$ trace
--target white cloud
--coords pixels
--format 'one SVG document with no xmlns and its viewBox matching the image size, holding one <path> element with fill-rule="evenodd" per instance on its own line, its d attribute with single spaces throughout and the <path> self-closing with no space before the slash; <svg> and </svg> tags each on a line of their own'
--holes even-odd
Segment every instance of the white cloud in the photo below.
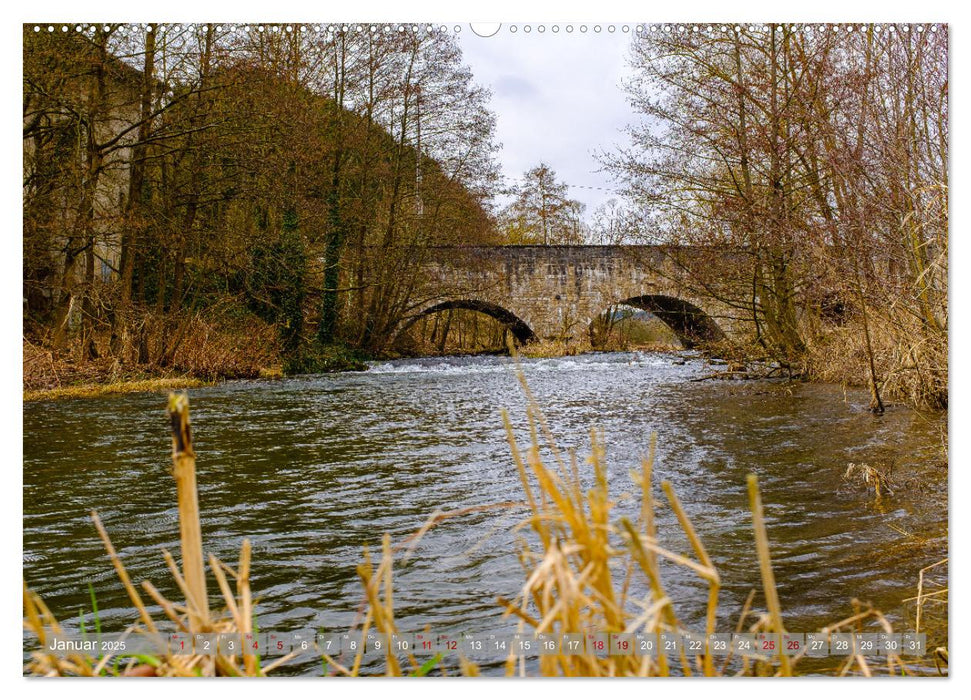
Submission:
<svg viewBox="0 0 971 700">
<path fill-rule="evenodd" d="M 555 170 L 559 178 L 571 186 L 570 195 L 587 205 L 588 216 L 601 203 L 615 195 L 611 190 L 617 187 L 599 167 L 593 153 L 628 141 L 622 129 L 634 118 L 620 83 L 628 72 L 626 59 L 634 25 L 625 34 L 619 24 L 611 34 L 604 23 L 597 34 L 591 24 L 583 34 L 577 24 L 569 34 L 563 24 L 555 34 L 547 24 L 543 33 L 539 33 L 535 24 L 527 34 L 519 24 L 514 34 L 507 23 L 491 38 L 478 37 L 465 26 L 459 36 L 465 62 L 471 69 L 477 83 L 493 89 L 492 108 L 498 115 L 498 139 L 503 145 L 501 156 L 504 175 L 511 180 L 521 177 L 523 172 L 543 161 Z"/>
</svg>

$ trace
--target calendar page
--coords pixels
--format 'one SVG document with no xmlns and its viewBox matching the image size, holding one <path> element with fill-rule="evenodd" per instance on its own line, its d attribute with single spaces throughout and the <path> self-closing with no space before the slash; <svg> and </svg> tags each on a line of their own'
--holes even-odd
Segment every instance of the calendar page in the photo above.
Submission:
<svg viewBox="0 0 971 700">
<path fill-rule="evenodd" d="M 802 6 L 680 8 L 586 4 L 579 9 L 356 7 L 252 8 L 244 18 L 223 7 L 204 19 L 163 7 L 96 12 L 80 7 L 22 23 L 23 675 L 27 677 L 415 677 L 438 678 L 941 677 L 949 674 L 949 279 L 949 59 L 949 26 L 940 8 L 860 11 Z"/>
</svg>

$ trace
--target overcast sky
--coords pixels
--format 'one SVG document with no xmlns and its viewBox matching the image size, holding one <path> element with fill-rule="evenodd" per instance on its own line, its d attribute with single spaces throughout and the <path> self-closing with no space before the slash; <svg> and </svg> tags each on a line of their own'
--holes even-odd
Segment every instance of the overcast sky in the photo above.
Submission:
<svg viewBox="0 0 971 700">
<path fill-rule="evenodd" d="M 569 195 L 587 205 L 587 221 L 597 206 L 617 194 L 591 187 L 616 189 L 606 173 L 597 172 L 600 167 L 594 156 L 595 151 L 611 149 L 615 144 L 628 142 L 623 130 L 633 117 L 621 86 L 621 79 L 627 74 L 626 57 L 634 26 L 626 34 L 618 24 L 612 34 L 605 23 L 598 34 L 590 24 L 584 34 L 577 23 L 569 34 L 562 24 L 556 34 L 549 23 L 542 34 L 535 23 L 528 34 L 520 24 L 515 32 L 510 31 L 512 25 L 504 24 L 496 34 L 487 38 L 477 36 L 466 23 L 458 34 L 465 62 L 471 69 L 478 84 L 491 88 L 493 94 L 491 106 L 498 118 L 497 135 L 503 146 L 500 156 L 504 176 L 511 180 L 520 178 L 525 171 L 544 161 L 556 171 L 559 180 L 571 185 Z"/>
</svg>

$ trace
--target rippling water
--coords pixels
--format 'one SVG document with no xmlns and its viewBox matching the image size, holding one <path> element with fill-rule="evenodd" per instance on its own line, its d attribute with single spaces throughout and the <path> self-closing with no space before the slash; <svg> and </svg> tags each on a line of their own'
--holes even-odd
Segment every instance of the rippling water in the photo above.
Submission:
<svg viewBox="0 0 971 700">
<path fill-rule="evenodd" d="M 789 630 L 810 631 L 852 613 L 851 597 L 874 602 L 903 630 L 913 627 L 903 600 L 916 594 L 918 570 L 947 556 L 947 467 L 941 452 L 944 419 L 892 406 L 883 417 L 869 414 L 865 394 L 822 385 L 785 385 L 769 382 L 692 381 L 713 371 L 696 355 L 615 353 L 522 362 L 526 377 L 561 445 L 588 454 L 590 426 L 604 430 L 612 494 L 618 498 L 617 514 L 637 512 L 629 473 L 646 451 L 651 431 L 659 433 L 655 479 L 670 479 L 723 578 L 721 630 L 731 631 L 749 589 L 760 587 L 744 475 L 759 474 L 780 596 Z M 436 512 L 522 499 L 521 489 L 499 416 L 508 408 L 521 443 L 526 441 L 525 401 L 508 357 L 414 359 L 377 364 L 367 372 L 224 384 L 190 391 L 205 547 L 232 565 L 244 535 L 254 542 L 253 586 L 260 629 L 282 631 L 312 628 L 343 632 L 355 623 L 362 597 L 355 570 L 365 544 L 377 549 L 384 531 L 400 542 Z M 167 597 L 179 598 L 158 550 L 178 550 L 178 526 L 163 397 L 150 393 L 96 399 L 30 403 L 24 406 L 24 576 L 62 620 L 89 608 L 88 581 L 96 590 L 104 630 L 120 630 L 135 619 L 89 519 L 97 509 L 134 580 L 151 579 Z M 401 630 L 447 632 L 512 630 L 497 612 L 496 595 L 515 596 L 524 581 L 511 533 L 524 510 L 478 511 L 444 521 L 425 535 L 411 558 L 395 566 L 395 605 Z M 848 463 L 892 461 L 898 481 L 909 485 L 881 503 L 841 479 Z M 670 569 L 666 584 L 683 620 L 702 629 L 707 588 L 681 570 Z M 668 509 L 658 514 L 661 543 L 677 552 L 689 549 Z M 292 667 L 292 672 L 319 672 L 317 664 Z"/>
</svg>

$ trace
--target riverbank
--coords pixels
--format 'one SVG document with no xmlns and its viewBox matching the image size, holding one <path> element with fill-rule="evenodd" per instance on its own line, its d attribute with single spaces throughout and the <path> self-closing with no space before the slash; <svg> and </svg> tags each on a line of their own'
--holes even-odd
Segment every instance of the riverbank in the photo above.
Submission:
<svg viewBox="0 0 971 700">
<path fill-rule="evenodd" d="M 227 377 L 146 365 L 126 367 L 108 358 L 102 358 L 79 363 L 69 354 L 60 355 L 24 340 L 23 347 L 23 402 L 80 398 L 93 398 L 108 395 L 142 392 L 162 392 L 211 385 Z"/>
<path fill-rule="evenodd" d="M 23 398 L 25 402 L 50 400 L 88 398 L 140 392 L 155 393 L 213 385 L 232 379 L 280 379 L 295 375 L 366 371 L 371 361 L 390 360 L 508 355 L 510 350 L 485 350 L 473 353 L 430 353 L 418 355 L 390 353 L 374 358 L 340 346 L 332 346 L 305 353 L 281 364 L 265 367 L 255 367 L 250 371 L 209 371 L 202 374 L 191 371 L 181 373 L 148 365 L 125 368 L 107 359 L 77 363 L 69 357 L 60 357 L 24 341 L 24 377 Z M 679 354 L 684 348 L 663 343 L 629 344 L 622 347 L 593 348 L 589 342 L 543 340 L 522 346 L 516 350 L 521 357 L 532 359 L 551 359 L 607 352 L 633 352 Z M 749 364 L 738 360 L 729 354 L 712 351 L 704 352 L 713 368 L 713 374 L 700 378 L 753 379 L 779 377 L 777 373 L 769 372 L 760 364 L 758 370 L 752 370 Z"/>
<path fill-rule="evenodd" d="M 431 353 L 419 355 L 390 353 L 379 356 L 370 356 L 350 348 L 334 345 L 306 350 L 296 357 L 284 360 L 277 356 L 264 358 L 272 360 L 274 364 L 254 363 L 248 365 L 238 362 L 218 364 L 208 363 L 203 369 L 192 366 L 176 368 L 145 364 L 127 367 L 108 357 L 78 363 L 72 351 L 60 354 L 24 339 L 23 344 L 23 401 L 53 400 L 69 398 L 92 398 L 106 395 L 142 392 L 159 392 L 213 385 L 230 379 L 280 379 L 291 375 L 366 371 L 371 361 L 426 357 L 451 356 L 451 353 Z M 518 349 L 524 358 L 554 358 L 580 355 L 596 351 L 588 342 L 570 342 L 550 340 L 532 343 Z M 643 347 L 610 348 L 610 350 L 675 351 L 675 347 L 652 345 Z M 463 354 L 485 355 L 508 354 L 508 348 Z"/>
<path fill-rule="evenodd" d="M 58 353 L 23 339 L 23 398 L 24 402 L 73 398 L 92 398 L 106 395 L 142 392 L 159 392 L 213 385 L 230 379 L 277 379 L 288 375 L 367 370 L 367 358 L 344 347 L 330 346 L 307 353 L 285 362 L 276 354 L 254 357 L 251 362 L 242 361 L 236 354 L 225 353 L 222 360 L 166 366 L 150 363 L 124 365 L 107 356 L 81 362 L 76 359 L 77 352 Z"/>
<path fill-rule="evenodd" d="M 159 393 L 203 386 L 213 383 L 190 377 L 160 377 L 160 378 L 115 382 L 100 384 L 86 384 L 58 387 L 50 389 L 32 390 L 24 390 L 22 399 L 26 402 L 32 401 L 53 400 L 71 398 L 93 398 L 107 395 L 140 392 L 152 392 Z"/>
<path fill-rule="evenodd" d="M 171 367 L 148 364 L 125 367 L 108 357 L 78 363 L 70 353 L 58 356 L 50 350 L 23 340 L 23 401 L 87 398 L 137 392 L 158 392 L 212 385 L 231 379 L 280 379 L 292 375 L 366 371 L 372 361 L 438 357 L 506 355 L 510 350 L 495 348 L 472 352 L 435 352 L 426 347 L 422 353 L 385 353 L 379 356 L 371 356 L 344 346 L 334 345 L 309 349 L 294 358 L 283 360 L 278 353 L 264 355 L 246 364 L 233 355 L 228 362 Z M 727 344 L 698 348 L 712 366 L 712 373 L 695 381 L 714 378 L 744 380 L 785 377 L 789 379 L 859 388 L 867 387 L 866 375 L 862 369 L 865 358 L 858 348 L 847 348 L 844 343 L 831 342 L 817 349 L 799 366 L 769 361 L 754 348 Z M 599 352 L 679 353 L 683 347 L 664 342 L 614 344 L 594 348 L 588 339 L 570 341 L 546 339 L 521 346 L 516 350 L 523 358 L 546 359 L 578 356 Z M 891 372 L 881 386 L 885 402 L 899 402 L 923 410 L 946 411 L 947 402 L 939 397 L 916 397 L 912 386 L 901 386 L 901 375 Z"/>
</svg>

